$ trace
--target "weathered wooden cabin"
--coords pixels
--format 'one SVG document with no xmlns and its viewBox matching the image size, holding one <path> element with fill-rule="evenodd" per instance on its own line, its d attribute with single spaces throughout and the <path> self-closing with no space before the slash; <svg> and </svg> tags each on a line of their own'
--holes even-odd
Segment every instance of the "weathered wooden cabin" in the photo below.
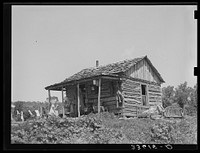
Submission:
<svg viewBox="0 0 200 153">
<path fill-rule="evenodd" d="M 98 66 L 98 60 L 96 67 L 88 68 L 84 69 L 61 82 L 45 87 L 49 94 L 49 98 L 51 95 L 50 90 L 62 91 L 62 101 L 64 104 L 64 91 L 68 98 L 71 103 L 74 110 L 72 116 L 79 116 L 83 114 L 91 108 L 95 108 L 97 109 L 92 111 L 100 112 L 102 107 L 106 111 L 112 112 L 123 116 L 130 117 L 135 117 L 143 111 L 162 103 L 161 100 L 161 84 L 164 83 L 164 80 L 148 58 L 145 55 L 144 57 L 127 60 L 122 61 L 102 66 Z M 63 109 L 63 115 L 66 114 Z"/>
</svg>

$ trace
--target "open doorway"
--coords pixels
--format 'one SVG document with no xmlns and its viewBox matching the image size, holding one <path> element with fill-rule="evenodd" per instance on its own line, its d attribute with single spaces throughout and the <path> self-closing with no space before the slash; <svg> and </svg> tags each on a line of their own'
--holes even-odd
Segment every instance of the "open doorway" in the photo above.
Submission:
<svg viewBox="0 0 200 153">
<path fill-rule="evenodd" d="M 80 104 L 81 108 L 80 111 L 80 115 L 86 114 L 85 113 L 85 111 L 87 107 L 86 96 L 86 85 L 84 84 L 82 84 L 81 83 L 79 92 L 80 96 Z"/>
</svg>

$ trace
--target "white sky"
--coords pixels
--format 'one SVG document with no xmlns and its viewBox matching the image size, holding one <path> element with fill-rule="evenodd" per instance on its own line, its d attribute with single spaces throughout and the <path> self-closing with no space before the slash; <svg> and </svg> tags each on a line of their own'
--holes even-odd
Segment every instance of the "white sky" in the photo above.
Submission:
<svg viewBox="0 0 200 153">
<path fill-rule="evenodd" d="M 100 65 L 108 64 L 129 58 L 140 57 L 146 55 L 157 69 L 166 82 L 161 86 L 166 86 L 171 85 L 176 86 L 187 80 L 189 86 L 193 87 L 196 83 L 197 78 L 193 76 L 193 67 L 197 66 L 197 22 L 193 16 L 193 12 L 197 9 L 197 5 L 179 5 L 169 6 L 165 5 L 161 6 L 146 5 L 112 6 L 69 6 L 65 5 L 59 6 L 43 6 L 25 5 L 21 6 L 17 5 L 12 7 L 12 97 L 12 101 L 22 100 L 25 101 L 45 101 L 47 96 L 47 92 L 44 88 L 49 85 L 63 81 L 64 79 L 85 68 L 95 66 L 95 62 L 98 58 Z M 59 96 L 60 101 L 61 92 L 52 92 L 52 95 Z"/>
</svg>

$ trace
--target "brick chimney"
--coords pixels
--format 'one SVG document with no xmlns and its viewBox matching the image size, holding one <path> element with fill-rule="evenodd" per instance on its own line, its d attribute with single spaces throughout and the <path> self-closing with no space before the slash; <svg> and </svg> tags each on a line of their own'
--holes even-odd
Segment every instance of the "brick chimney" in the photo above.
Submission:
<svg viewBox="0 0 200 153">
<path fill-rule="evenodd" d="M 99 65 L 99 61 L 97 59 L 96 61 L 96 67 L 100 66 Z"/>
</svg>

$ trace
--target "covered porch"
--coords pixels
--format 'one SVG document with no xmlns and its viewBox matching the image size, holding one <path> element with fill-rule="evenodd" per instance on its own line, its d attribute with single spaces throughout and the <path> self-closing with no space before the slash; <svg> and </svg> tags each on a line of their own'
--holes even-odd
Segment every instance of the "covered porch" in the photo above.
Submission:
<svg viewBox="0 0 200 153">
<path fill-rule="evenodd" d="M 84 114 L 87 114 L 91 112 L 98 113 L 102 111 L 106 111 L 112 110 L 113 105 L 116 105 L 116 94 L 117 90 L 121 87 L 117 84 L 120 84 L 120 80 L 122 80 L 116 75 L 101 75 L 99 76 L 95 76 L 78 80 L 69 81 L 67 82 L 63 81 L 63 82 L 48 86 L 44 89 L 48 90 L 49 103 L 50 103 L 51 91 L 61 91 L 62 98 L 62 116 L 65 117 L 65 116 L 70 114 L 71 117 L 78 117 Z M 69 102 L 70 104 L 70 110 L 66 109 L 66 104 L 67 106 Z"/>
</svg>

